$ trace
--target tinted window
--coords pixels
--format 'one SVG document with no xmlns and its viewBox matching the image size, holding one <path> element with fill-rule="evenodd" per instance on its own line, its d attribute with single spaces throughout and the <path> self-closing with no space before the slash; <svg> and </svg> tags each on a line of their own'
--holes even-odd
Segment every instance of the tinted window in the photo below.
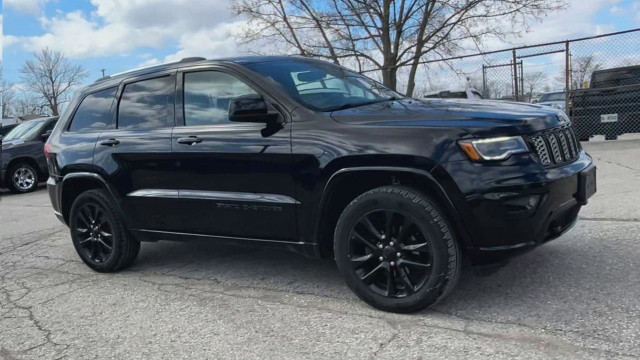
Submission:
<svg viewBox="0 0 640 360">
<path fill-rule="evenodd" d="M 45 125 L 41 131 L 43 134 L 47 132 L 48 131 L 52 131 L 55 126 L 57 122 L 57 120 L 49 122 L 47 125 Z"/>
<path fill-rule="evenodd" d="M 184 78 L 184 104 L 185 126 L 191 126 L 216 124 L 228 122 L 229 106 L 232 100 L 240 96 L 257 93 L 241 81 L 234 77 L 224 73 L 213 71 L 204 71 L 202 72 L 195 72 L 185 73 Z"/>
<path fill-rule="evenodd" d="M 338 66 L 331 64 L 312 61 L 292 61 L 250 63 L 245 66 L 265 77 L 269 78 L 279 84 L 290 96 L 311 109 L 323 111 L 330 111 L 402 98 L 403 96 L 366 77 Z"/>
<path fill-rule="evenodd" d="M 8 134 L 16 125 L 5 125 L 0 128 L 0 136 L 4 136 Z"/>
<path fill-rule="evenodd" d="M 145 80 L 125 85 L 125 87 L 120 101 L 118 113 L 118 129 L 147 129 L 167 127 L 173 126 L 173 115 L 175 84 L 173 75 L 164 77 Z"/>
<path fill-rule="evenodd" d="M 540 98 L 539 102 L 558 101 L 565 101 L 566 96 L 564 92 L 560 92 L 558 93 L 549 93 L 545 94 Z"/>
<path fill-rule="evenodd" d="M 107 125 L 111 123 L 111 108 L 117 87 L 107 89 L 88 95 L 82 102 L 78 108 L 74 116 L 70 126 L 69 131 L 94 131 L 104 129 Z"/>
<path fill-rule="evenodd" d="M 592 87 L 611 87 L 629 85 L 635 85 L 640 83 L 640 67 L 631 67 L 627 68 L 615 69 L 593 72 Z"/>
</svg>

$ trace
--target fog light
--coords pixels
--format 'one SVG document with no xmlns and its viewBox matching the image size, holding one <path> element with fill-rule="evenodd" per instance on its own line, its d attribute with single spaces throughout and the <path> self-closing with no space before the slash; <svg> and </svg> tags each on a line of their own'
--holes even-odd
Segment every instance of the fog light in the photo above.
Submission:
<svg viewBox="0 0 640 360">
<path fill-rule="evenodd" d="M 507 210 L 511 212 L 518 212 L 525 211 L 529 212 L 535 210 L 539 203 L 540 199 L 540 195 L 528 195 L 530 196 L 525 196 L 507 199 L 504 200 L 503 203 Z"/>
</svg>

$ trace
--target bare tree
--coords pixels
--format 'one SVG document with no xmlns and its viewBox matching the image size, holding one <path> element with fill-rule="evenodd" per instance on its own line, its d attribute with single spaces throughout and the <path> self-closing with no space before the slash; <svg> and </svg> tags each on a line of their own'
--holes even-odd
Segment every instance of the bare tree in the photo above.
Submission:
<svg viewBox="0 0 640 360">
<path fill-rule="evenodd" d="M 2 79 L 1 85 L 2 87 L 0 95 L 2 98 L 2 118 L 5 118 L 13 116 L 13 112 L 15 97 L 15 92 L 13 88 L 13 84 L 9 83 Z"/>
<path fill-rule="evenodd" d="M 529 98 L 530 101 L 533 96 L 535 91 L 546 82 L 548 77 L 544 72 L 539 71 L 537 72 L 530 72 L 525 74 L 523 78 L 525 88 L 527 92 L 526 94 Z"/>
<path fill-rule="evenodd" d="M 42 102 L 38 97 L 26 95 L 25 97 L 17 98 L 14 102 L 12 109 L 12 116 L 37 115 L 48 116 L 52 114 L 47 104 Z"/>
<path fill-rule="evenodd" d="M 59 111 L 60 105 L 70 100 L 70 97 L 73 87 L 81 84 L 84 79 L 88 76 L 88 73 L 82 66 L 71 64 L 65 56 L 59 51 L 52 51 L 48 49 L 44 49 L 33 54 L 33 60 L 27 60 L 22 69 L 22 78 L 26 88 L 37 95 L 49 109 L 51 114 L 55 116 L 59 115 Z"/>
<path fill-rule="evenodd" d="M 277 47 L 286 53 L 304 56 L 325 58 L 336 63 L 361 69 L 365 66 L 381 72 L 383 83 L 396 90 L 398 84 L 398 68 L 408 67 L 406 94 L 411 97 L 416 86 L 415 79 L 419 64 L 424 60 L 441 58 L 457 53 L 466 48 L 481 49 L 483 41 L 491 37 L 502 39 L 519 34 L 526 29 L 529 20 L 562 8 L 566 5 L 565 0 L 335 0 L 234 0 L 234 13 L 247 17 L 249 24 L 240 40 L 244 44 L 260 43 L 287 44 Z"/>
<path fill-rule="evenodd" d="M 11 106 L 15 95 L 11 84 L 4 80 L 1 62 L 0 63 L 0 82 L 1 86 L 0 90 L 1 104 L 2 109 L 1 114 L 2 112 L 2 118 L 10 117 L 12 115 L 11 110 Z"/>
<path fill-rule="evenodd" d="M 593 72 L 598 70 L 603 66 L 599 63 L 598 63 L 593 55 L 588 56 L 580 57 L 573 58 L 571 62 L 571 85 L 572 89 L 583 89 L 586 81 L 590 80 L 591 76 Z"/>
</svg>

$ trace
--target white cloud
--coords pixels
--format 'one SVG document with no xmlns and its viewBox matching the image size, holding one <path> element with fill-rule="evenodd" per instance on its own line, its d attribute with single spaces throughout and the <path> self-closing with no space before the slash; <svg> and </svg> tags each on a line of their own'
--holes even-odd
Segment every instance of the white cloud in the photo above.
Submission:
<svg viewBox="0 0 640 360">
<path fill-rule="evenodd" d="M 64 52 L 69 58 L 78 59 L 123 54 L 142 48 L 161 48 L 177 44 L 179 50 L 175 55 L 199 53 L 208 56 L 228 56 L 235 52 L 235 42 L 227 36 L 239 23 L 231 16 L 228 1 L 194 0 L 164 0 L 160 6 L 155 0 L 90 0 L 95 7 L 89 16 L 80 11 L 65 13 L 59 13 L 50 18 L 39 18 L 45 33 L 39 36 L 19 37 L 19 44 L 28 51 L 36 51 L 46 47 Z M 153 63 L 154 59 L 147 59 L 144 63 Z"/>
<path fill-rule="evenodd" d="M 217 58 L 233 56 L 238 54 L 238 49 L 234 39 L 234 35 L 239 33 L 245 24 L 242 20 L 230 23 L 225 23 L 211 29 L 204 29 L 181 36 L 179 46 L 180 50 L 176 53 L 169 56 L 164 60 L 168 61 L 172 61 L 191 56 L 203 56 L 209 58 Z"/>
<path fill-rule="evenodd" d="M 49 19 L 40 20 L 47 33 L 40 36 L 24 37 L 20 39 L 23 46 L 30 51 L 36 51 L 46 47 L 64 52 L 70 58 L 83 58 L 110 55 L 131 51 L 141 46 L 160 47 L 164 42 L 165 36 L 160 29 L 149 29 L 144 31 L 119 24 L 106 24 L 101 27 L 98 23 L 85 18 L 81 11 L 75 11 Z"/>
<path fill-rule="evenodd" d="M 167 30 L 191 31 L 202 28 L 207 28 L 213 25 L 228 21 L 231 16 L 230 7 L 231 2 L 223 0 L 164 0 L 160 2 L 156 0 L 91 0 L 92 4 L 97 8 L 94 14 L 103 19 L 106 23 L 117 24 L 122 24 L 132 28 L 142 29 L 155 28 L 161 28 Z"/>
<path fill-rule="evenodd" d="M 3 33 L 2 40 L 2 47 L 8 47 L 13 45 L 19 42 L 19 38 L 15 36 L 9 35 L 4 35 Z"/>
<path fill-rule="evenodd" d="M 9 8 L 19 12 L 27 14 L 36 16 L 40 14 L 42 7 L 48 0 L 4 0 L 3 4 L 7 8 Z"/>
<path fill-rule="evenodd" d="M 518 43 L 534 44 L 567 39 L 584 36 L 594 35 L 615 30 L 615 26 L 610 24 L 601 24 L 598 20 L 598 15 L 603 11 L 617 5 L 622 0 L 569 0 L 567 9 L 554 13 L 531 25 L 529 30 L 523 38 L 518 41 Z"/>
<path fill-rule="evenodd" d="M 177 61 L 184 58 L 198 56 L 212 59 L 235 56 L 239 54 L 239 50 L 234 39 L 234 34 L 237 34 L 246 24 L 242 21 L 238 21 L 231 23 L 224 23 L 212 29 L 204 29 L 194 32 L 185 34 L 180 38 L 177 52 L 166 56 L 163 60 L 156 58 L 148 58 L 137 66 L 141 67 L 156 65 L 162 63 Z"/>
</svg>

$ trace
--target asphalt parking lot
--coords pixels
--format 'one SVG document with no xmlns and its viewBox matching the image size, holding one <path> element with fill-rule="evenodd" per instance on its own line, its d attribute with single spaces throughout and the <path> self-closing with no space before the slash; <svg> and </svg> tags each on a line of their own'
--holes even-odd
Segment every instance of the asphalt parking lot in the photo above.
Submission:
<svg viewBox="0 0 640 360">
<path fill-rule="evenodd" d="M 98 274 L 83 265 L 75 253 L 66 229 L 53 215 L 45 188 L 30 194 L 16 196 L 2 192 L 0 210 L 0 357 L 7 359 L 127 359 L 260 358 L 289 359 L 312 358 L 467 358 L 471 359 L 640 358 L 640 139 L 631 137 L 613 142 L 595 141 L 585 145 L 598 164 L 598 193 L 592 199 L 573 230 L 559 239 L 517 259 L 490 276 L 479 277 L 468 271 L 450 297 L 432 310 L 410 315 L 387 314 L 368 307 L 346 289 L 332 261 L 307 259 L 298 255 L 269 250 L 216 245 L 209 243 L 189 244 L 164 242 L 144 244 L 137 262 L 130 270 L 115 274 Z"/>
</svg>

